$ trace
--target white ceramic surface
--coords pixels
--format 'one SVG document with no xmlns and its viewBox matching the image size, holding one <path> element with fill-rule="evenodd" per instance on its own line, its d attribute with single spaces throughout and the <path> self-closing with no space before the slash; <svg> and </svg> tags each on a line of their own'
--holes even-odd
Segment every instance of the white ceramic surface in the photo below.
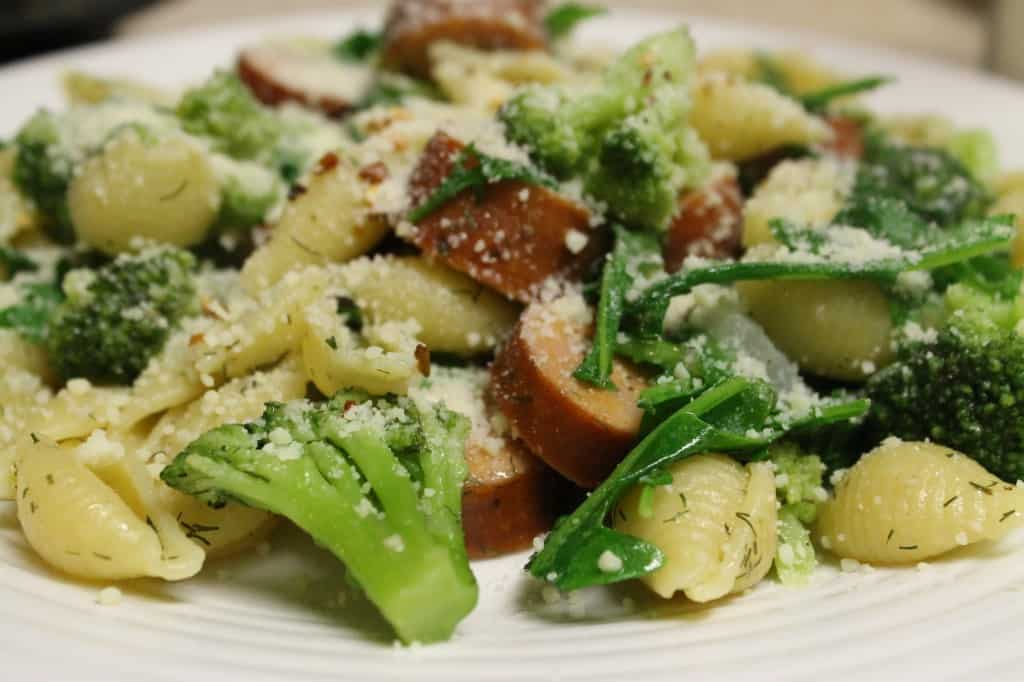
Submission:
<svg viewBox="0 0 1024 682">
<path fill-rule="evenodd" d="M 769 581 L 746 594 L 709 607 L 651 601 L 639 589 L 591 590 L 574 600 L 545 605 L 536 585 L 521 574 L 525 555 L 476 563 L 482 602 L 449 644 L 409 649 L 392 647 L 386 627 L 366 604 L 348 595 L 344 608 L 336 605 L 343 584 L 334 562 L 293 531 L 278 534 L 268 555 L 211 565 L 199 578 L 175 585 L 143 581 L 127 586 L 122 604 L 104 607 L 95 602 L 101 585 L 75 583 L 55 575 L 31 554 L 19 532 L 12 505 L 0 503 L 0 680 L 188 680 L 435 680 L 449 682 L 495 680 L 830 680 L 1024 680 L 1024 535 L 983 549 L 961 551 L 928 566 L 844 573 L 826 565 L 807 589 L 785 589 Z M 1024 90 L 977 74 L 882 51 L 839 45 L 808 34 L 789 34 L 677 16 L 621 13 L 592 22 L 579 37 L 621 47 L 645 34 L 689 19 L 700 46 L 741 45 L 802 47 L 851 73 L 893 73 L 901 81 L 877 94 L 872 102 L 884 111 L 938 111 L 963 124 L 991 127 L 997 134 L 1006 166 L 1024 165 Z M 229 64 L 237 46 L 269 33 L 342 34 L 355 22 L 370 26 L 374 11 L 313 14 L 71 51 L 0 70 L 0 136 L 9 135 L 37 106 L 60 106 L 56 75 L 68 66 L 174 84 L 199 80 L 216 64 Z"/>
</svg>

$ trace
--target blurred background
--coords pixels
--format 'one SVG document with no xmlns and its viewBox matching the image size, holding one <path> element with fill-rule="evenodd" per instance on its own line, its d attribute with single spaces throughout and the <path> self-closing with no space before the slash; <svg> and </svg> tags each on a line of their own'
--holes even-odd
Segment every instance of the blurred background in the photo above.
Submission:
<svg viewBox="0 0 1024 682">
<path fill-rule="evenodd" d="M 606 0 L 601 5 L 654 8 L 821 32 L 864 43 L 871 43 L 910 51 L 939 60 L 995 70 L 1024 78 L 1024 0 L 762 0 L 755 2 L 745 0 Z M 91 0 L 0 0 L 0 61 L 9 61 L 59 48 L 110 37 L 133 37 L 246 18 L 360 4 L 387 4 L 334 0 Z"/>
</svg>

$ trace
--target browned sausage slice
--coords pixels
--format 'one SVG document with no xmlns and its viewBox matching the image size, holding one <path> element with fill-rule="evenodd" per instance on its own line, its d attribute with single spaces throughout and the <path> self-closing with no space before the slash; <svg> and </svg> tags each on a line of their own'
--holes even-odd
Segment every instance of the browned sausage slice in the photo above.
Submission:
<svg viewBox="0 0 1024 682">
<path fill-rule="evenodd" d="M 663 244 L 663 258 L 666 270 L 671 273 L 678 271 L 688 256 L 720 259 L 739 255 L 742 231 L 742 195 L 739 183 L 734 176 L 729 175 L 714 181 L 707 186 L 682 195 L 678 211 L 669 228 Z"/>
<path fill-rule="evenodd" d="M 463 494 L 463 522 L 467 551 L 471 558 L 490 557 L 529 548 L 534 537 L 550 529 L 558 515 L 567 511 L 567 502 L 577 499 L 572 485 L 531 454 L 519 442 L 503 438 L 499 451 L 487 449 L 471 440 L 467 445 L 466 457 L 469 471 Z"/>
<path fill-rule="evenodd" d="M 826 122 L 832 130 L 832 137 L 821 145 L 823 149 L 831 152 L 840 158 L 853 159 L 860 159 L 863 155 L 864 149 L 862 124 L 852 117 L 840 115 L 831 115 L 826 118 Z"/>
<path fill-rule="evenodd" d="M 465 191 L 417 223 L 413 229 L 399 233 L 420 248 L 429 258 L 440 261 L 515 300 L 526 302 L 533 300 L 544 282 L 553 277 L 576 279 L 607 249 L 607 234 L 589 228 L 589 212 L 578 204 L 544 187 L 508 180 Z M 409 191 L 412 205 L 416 206 L 432 194 L 452 170 L 454 159 L 464 144 L 439 131 L 428 143 L 411 177 Z"/>
<path fill-rule="evenodd" d="M 535 0 L 394 0 L 386 21 L 381 50 L 381 62 L 384 67 L 404 72 L 419 78 L 430 78 L 429 46 L 436 41 L 447 41 L 488 50 L 505 49 L 529 50 L 546 48 L 546 36 L 542 21 L 544 2 Z"/>
<path fill-rule="evenodd" d="M 347 65 L 332 57 L 326 46 L 295 41 L 275 41 L 247 47 L 240 52 L 237 64 L 238 75 L 258 100 L 272 107 L 285 102 L 295 102 L 333 117 L 339 117 L 350 111 L 366 90 L 371 76 L 369 70 L 359 65 Z"/>
<path fill-rule="evenodd" d="M 572 375 L 587 349 L 586 325 L 577 310 L 584 303 L 577 295 L 546 303 L 534 303 L 527 308 L 506 344 L 499 350 L 491 370 L 491 396 L 519 437 L 533 453 L 557 471 L 582 487 L 595 488 L 630 449 L 638 434 L 642 414 L 635 402 L 647 382 L 637 370 L 617 360 L 611 377 L 618 390 L 603 390 L 577 380 Z"/>
</svg>

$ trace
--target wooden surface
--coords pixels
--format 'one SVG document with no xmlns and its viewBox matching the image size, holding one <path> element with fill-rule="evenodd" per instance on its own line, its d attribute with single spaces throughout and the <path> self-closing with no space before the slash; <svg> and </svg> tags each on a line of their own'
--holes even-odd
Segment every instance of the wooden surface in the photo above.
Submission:
<svg viewBox="0 0 1024 682">
<path fill-rule="evenodd" d="M 986 56 L 986 36 L 987 20 L 984 3 L 949 0 L 634 0 L 627 2 L 611 0 L 604 3 L 610 6 L 651 8 L 677 12 L 682 16 L 693 14 L 816 31 L 863 43 L 871 43 L 904 49 L 947 61 L 981 66 Z M 211 0 L 166 0 L 124 21 L 120 28 L 119 35 L 138 35 L 230 21 L 236 19 L 353 5 L 353 0 Z"/>
</svg>

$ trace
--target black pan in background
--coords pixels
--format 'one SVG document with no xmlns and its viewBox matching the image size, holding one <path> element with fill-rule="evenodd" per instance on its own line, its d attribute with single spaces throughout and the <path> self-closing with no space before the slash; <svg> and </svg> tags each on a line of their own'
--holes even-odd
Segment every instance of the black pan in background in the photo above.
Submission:
<svg viewBox="0 0 1024 682">
<path fill-rule="evenodd" d="M 118 19 L 156 0 L 0 0 L 0 61 L 7 61 L 104 37 Z"/>
</svg>

